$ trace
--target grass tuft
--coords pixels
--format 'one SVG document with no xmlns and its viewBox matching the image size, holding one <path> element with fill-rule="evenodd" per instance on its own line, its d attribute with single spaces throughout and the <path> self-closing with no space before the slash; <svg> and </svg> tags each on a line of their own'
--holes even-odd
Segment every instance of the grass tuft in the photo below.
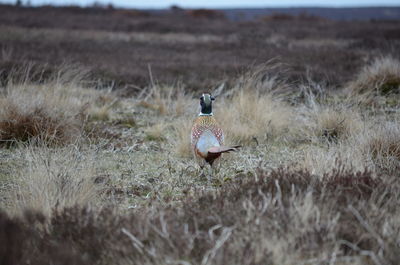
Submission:
<svg viewBox="0 0 400 265">
<path fill-rule="evenodd" d="M 51 144 L 64 144 L 72 142 L 80 137 L 82 133 L 82 129 L 85 118 L 85 106 L 84 102 L 76 102 L 75 98 L 66 97 L 57 91 L 60 88 L 55 88 L 48 86 L 14 86 L 9 88 L 7 92 L 1 96 L 0 100 L 2 107 L 0 111 L 0 140 L 4 143 L 11 144 L 17 141 L 26 141 L 36 138 Z"/>
<path fill-rule="evenodd" d="M 192 152 L 190 140 L 191 129 L 193 121 L 194 120 L 188 119 L 183 118 L 173 124 L 176 136 L 175 139 L 174 147 L 176 152 L 179 157 L 188 158 L 192 157 Z"/>
<path fill-rule="evenodd" d="M 372 100 L 372 97 L 378 95 L 385 95 L 393 93 L 399 93 L 400 89 L 400 61 L 391 57 L 383 57 L 374 60 L 371 64 L 364 67 L 358 74 L 355 79 L 348 84 L 347 89 L 353 96 L 358 95 L 363 97 L 366 99 Z"/>
<path fill-rule="evenodd" d="M 94 156 L 88 153 L 86 154 L 74 146 L 65 147 L 54 150 L 46 147 L 28 147 L 19 151 L 26 154 L 19 156 L 23 158 L 20 162 L 21 167 L 15 169 L 14 176 L 14 181 L 16 188 L 7 191 L 9 199 L 9 205 L 6 209 L 13 214 L 21 214 L 25 209 L 29 209 L 40 212 L 46 216 L 50 216 L 55 209 L 62 209 L 66 207 L 71 207 L 78 204 L 83 205 L 96 204 L 99 200 L 98 196 L 100 191 L 94 180 L 95 178 Z"/>
<path fill-rule="evenodd" d="M 370 128 L 364 137 L 360 140 L 360 144 L 363 151 L 367 157 L 367 159 L 371 160 L 377 168 L 377 171 L 383 173 L 394 173 L 399 171 L 400 167 L 400 127 L 398 123 L 390 122 L 386 122 L 377 126 L 373 127 L 375 128 Z"/>
<path fill-rule="evenodd" d="M 152 85 L 147 91 L 147 93 L 142 93 L 143 95 L 138 104 L 140 106 L 154 111 L 160 115 L 165 115 L 180 116 L 186 113 L 187 110 L 190 109 L 191 105 L 189 105 L 191 102 L 191 95 L 184 92 L 183 87 L 176 87 L 156 85 Z"/>
<path fill-rule="evenodd" d="M 150 127 L 145 130 L 146 138 L 146 140 L 151 141 L 164 141 L 165 139 L 165 135 L 166 124 L 160 123 L 158 123 Z"/>
<path fill-rule="evenodd" d="M 105 120 L 110 116 L 110 109 L 116 104 L 116 99 L 109 94 L 89 88 L 85 88 L 86 84 L 84 80 L 86 71 L 78 68 L 63 66 L 56 72 L 44 79 L 32 80 L 32 74 L 29 66 L 18 71 L 24 72 L 24 79 L 17 81 L 15 76 L 10 76 L 6 85 L 2 88 L 0 96 L 0 142 L 9 145 L 19 142 L 24 142 L 34 139 L 38 139 L 49 144 L 53 144 L 62 145 L 72 143 L 78 139 L 83 135 L 85 123 L 87 118 Z"/>
<path fill-rule="evenodd" d="M 281 97 L 282 93 L 287 92 L 288 85 L 277 76 L 269 72 L 275 70 L 273 65 L 271 70 L 268 65 L 259 68 L 246 74 L 237 81 L 236 87 L 227 93 L 227 97 L 224 101 L 221 107 L 216 106 L 216 114 L 217 120 L 221 122 L 222 127 L 225 129 L 227 137 L 231 142 L 242 144 L 248 144 L 255 141 L 260 142 L 280 136 L 289 130 L 293 125 L 293 110 Z"/>
<path fill-rule="evenodd" d="M 360 132 L 362 130 L 363 124 L 360 114 L 355 110 L 342 105 L 328 106 L 324 106 L 318 103 L 314 103 L 309 109 L 308 107 L 304 114 L 305 118 L 302 123 L 304 128 L 302 131 L 306 137 L 310 139 L 325 140 L 329 142 L 336 142 L 341 139 L 345 139 Z"/>
</svg>

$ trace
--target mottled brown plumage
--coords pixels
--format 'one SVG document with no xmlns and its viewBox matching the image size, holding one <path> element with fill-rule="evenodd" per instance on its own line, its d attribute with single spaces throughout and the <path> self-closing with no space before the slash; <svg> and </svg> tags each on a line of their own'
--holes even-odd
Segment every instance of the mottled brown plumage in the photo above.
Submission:
<svg viewBox="0 0 400 265">
<path fill-rule="evenodd" d="M 223 146 L 224 142 L 224 136 L 223 131 L 213 116 L 212 109 L 212 101 L 214 98 L 209 94 L 205 92 L 200 99 L 201 111 L 198 117 L 194 122 L 191 133 L 191 142 L 194 155 L 197 161 L 202 169 L 207 162 L 211 167 L 216 160 L 220 158 L 221 154 L 232 151 L 236 151 L 239 146 L 229 147 Z"/>
</svg>

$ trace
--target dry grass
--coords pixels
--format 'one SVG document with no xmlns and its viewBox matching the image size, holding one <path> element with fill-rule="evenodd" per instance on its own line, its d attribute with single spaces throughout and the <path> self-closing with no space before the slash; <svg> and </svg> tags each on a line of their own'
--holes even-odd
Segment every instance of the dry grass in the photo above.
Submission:
<svg viewBox="0 0 400 265">
<path fill-rule="evenodd" d="M 304 159 L 300 164 L 301 168 L 305 168 L 318 175 L 322 175 L 333 170 L 338 167 L 339 162 L 343 168 L 354 170 L 361 170 L 366 168 L 372 172 L 375 176 L 384 175 L 390 175 L 398 172 L 400 165 L 400 147 L 399 143 L 400 131 L 398 122 L 377 120 L 362 123 L 363 129 L 358 130 L 357 133 L 351 135 L 345 138 L 340 138 L 328 145 L 324 146 L 311 146 L 306 149 Z"/>
<path fill-rule="evenodd" d="M 82 88 L 82 79 L 85 75 L 73 68 L 71 70 L 65 67 L 60 68 L 59 72 L 43 84 L 38 84 L 32 83 L 29 67 L 26 69 L 25 80 L 23 83 L 15 83 L 13 76 L 9 77 L 9 82 L 2 90 L 0 97 L 1 110 L 0 111 L 0 141 L 7 144 L 19 141 L 27 141 L 31 139 L 39 139 L 42 141 L 53 144 L 65 144 L 73 142 L 82 136 L 88 106 L 93 102 L 98 94 L 96 91 Z"/>
<path fill-rule="evenodd" d="M 376 171 L 382 173 L 393 173 L 397 172 L 400 168 L 400 127 L 398 122 L 384 122 L 375 122 L 379 125 L 372 126 L 365 134 L 364 137 L 358 139 L 360 147 L 368 160 L 372 162 L 376 168 Z M 358 143 L 355 141 L 355 145 Z"/>
<path fill-rule="evenodd" d="M 31 108 L 24 108 L 23 110 L 13 102 L 8 102 L 2 106 L 3 108 L 1 114 L 0 130 L 1 130 L 0 136 L 3 143 L 8 144 L 14 143 L 16 141 L 27 141 L 33 138 L 38 138 L 49 143 L 67 143 L 80 136 L 82 121 L 74 117 L 66 117 L 57 113 L 49 113 L 49 111 L 46 107 L 37 105 Z"/>
<path fill-rule="evenodd" d="M 89 102 L 85 115 L 89 115 L 88 125 L 101 123 L 108 136 L 64 146 L 17 145 L 12 149 L 0 149 L 0 201 L 7 214 L 0 213 L 0 238 L 7 248 L 8 258 L 15 263 L 45 264 L 57 260 L 81 264 L 174 264 L 398 264 L 399 211 L 397 205 L 399 201 L 400 127 L 395 114 L 352 105 L 342 101 L 345 95 L 325 93 L 322 85 L 319 97 L 310 94 L 298 99 L 294 85 L 289 85 L 275 70 L 264 66 L 241 77 L 233 88 L 217 89 L 214 113 L 224 129 L 228 143 L 242 143 L 243 149 L 225 157 L 211 184 L 202 179 L 191 158 L 190 141 L 190 128 L 198 110 L 198 100 L 180 88 L 152 85 L 136 98 L 118 99 L 112 94 L 79 89 L 65 91 L 66 83 L 49 95 L 48 85 L 35 86 L 35 92 L 43 90 L 42 101 L 48 109 L 56 97 L 72 113 Z M 11 233 L 1 234 L 3 224 L 9 224 Z M 18 94 L 21 98 L 34 96 L 24 91 Z M 134 127 L 124 123 L 127 119 L 134 120 Z M 11 243 L 21 239 L 20 247 Z"/>
<path fill-rule="evenodd" d="M 14 188 L 10 190 L 6 191 L 8 198 L 8 204 L 5 209 L 12 214 L 20 214 L 27 209 L 31 209 L 39 212 L 49 217 L 55 209 L 62 209 L 76 205 L 96 205 L 99 201 L 99 185 L 95 183 L 95 158 L 94 154 L 80 150 L 77 146 L 73 146 L 55 149 L 50 149 L 46 147 L 28 147 L 18 151 L 15 155 L 19 161 L 20 167 L 16 168 L 13 173 L 14 177 L 13 182 Z"/>
<path fill-rule="evenodd" d="M 0 103 L 3 107 L 0 113 L 0 134 L 2 143 L 11 144 L 20 141 L 28 141 L 32 139 L 38 139 L 49 144 L 59 144 L 64 145 L 74 142 L 82 137 L 87 120 L 94 121 L 107 121 L 115 116 L 114 110 L 118 107 L 119 99 L 109 90 L 96 90 L 88 87 L 88 72 L 80 66 L 72 65 L 64 65 L 59 67 L 55 73 L 45 77 L 40 67 L 29 65 L 25 68 L 16 69 L 14 74 L 10 75 L 6 84 L 2 89 L 2 93 L 0 97 Z M 22 82 L 17 80 L 23 78 Z"/>
<path fill-rule="evenodd" d="M 353 97 L 357 96 L 367 102 L 371 102 L 374 96 L 382 95 L 386 95 L 392 93 L 398 93 L 400 86 L 400 62 L 396 59 L 392 57 L 382 57 L 374 60 L 371 64 L 364 67 L 357 75 L 355 80 L 351 81 L 347 86 L 347 90 Z"/>
<path fill-rule="evenodd" d="M 165 134 L 166 124 L 160 123 L 158 123 L 150 127 L 145 130 L 146 135 L 146 139 L 150 141 L 161 141 L 165 140 Z"/>
<path fill-rule="evenodd" d="M 308 171 L 315 175 L 320 177 L 339 168 L 352 171 L 361 171 L 365 169 L 372 170 L 374 169 L 373 165 L 369 164 L 365 157 L 365 155 L 351 140 L 346 140 L 331 144 L 328 146 L 310 146 L 305 149 L 303 158 L 298 162 L 297 167 Z"/>
<path fill-rule="evenodd" d="M 188 158 L 192 156 L 192 152 L 190 140 L 191 127 L 192 127 L 194 119 L 189 119 L 181 118 L 181 119 L 173 124 L 175 132 L 175 139 L 174 144 L 175 152 L 181 157 Z"/>
<path fill-rule="evenodd" d="M 356 109 L 353 109 L 344 105 L 338 104 L 331 106 L 314 102 L 308 107 L 306 107 L 300 121 L 303 127 L 302 130 L 303 136 L 310 140 L 314 141 L 314 140 L 318 141 L 322 140 L 330 142 L 337 141 L 340 139 L 344 139 L 357 134 L 363 129 L 363 122 L 361 116 Z"/>
<path fill-rule="evenodd" d="M 144 90 L 138 98 L 142 100 L 139 101 L 139 106 L 147 108 L 153 110 L 157 113 L 161 115 L 182 116 L 190 106 L 192 96 L 184 92 L 184 88 L 179 86 L 178 87 L 157 85 L 153 84 L 146 90 Z"/>
<path fill-rule="evenodd" d="M 163 140 L 167 140 L 173 145 L 171 149 L 178 157 L 185 158 L 191 157 L 192 153 L 190 146 L 190 134 L 192 123 L 197 114 L 198 108 L 198 102 L 191 93 L 186 93 L 182 86 L 173 87 L 169 86 L 152 85 L 137 98 L 138 106 L 152 111 L 152 115 L 157 114 L 154 121 L 156 124 L 145 130 L 146 138 L 148 140 L 154 140 L 158 141 Z M 168 132 L 167 128 L 172 130 Z"/>
<path fill-rule="evenodd" d="M 372 178 L 368 172 L 352 173 L 344 170 L 334 171 L 319 180 L 307 172 L 280 169 L 269 173 L 258 169 L 257 178 L 250 178 L 223 186 L 217 191 L 196 193 L 183 199 L 181 205 L 164 207 L 159 205 L 154 205 L 141 211 L 123 215 L 108 209 L 99 212 L 89 208 L 76 207 L 59 211 L 50 219 L 43 219 L 40 215 L 30 214 L 25 218 L 13 220 L 2 214 L 0 224 L 8 224 L 19 233 L 6 234 L 1 238 L 3 242 L 13 242 L 22 234 L 26 237 L 21 248 L 7 243 L 9 258 L 21 263 L 30 258 L 33 265 L 45 260 L 63 260 L 67 257 L 79 264 L 93 263 L 108 264 L 110 259 L 116 264 L 163 264 L 167 261 L 176 264 L 336 264 L 396 264 L 399 257 L 397 211 L 394 201 L 399 199 L 399 185 L 388 185 Z M 43 222 L 52 224 L 50 229 L 43 231 L 44 237 L 49 240 L 44 241 L 34 233 Z M 41 249 L 35 257 L 29 254 L 37 250 L 40 245 Z M 65 257 L 60 254 L 60 249 L 64 249 Z"/>
<path fill-rule="evenodd" d="M 273 64 L 267 64 L 248 72 L 238 80 L 237 86 L 227 93 L 227 97 L 223 103 L 216 101 L 216 116 L 225 130 L 228 140 L 234 143 L 244 144 L 248 144 L 252 142 L 260 142 L 283 135 L 296 126 L 293 119 L 294 115 L 293 110 L 283 99 L 283 95 L 289 91 L 289 86 L 275 74 L 277 66 Z M 222 105 L 220 108 L 218 104 Z"/>
<path fill-rule="evenodd" d="M 55 91 L 51 91 L 52 87 L 24 86 L 11 86 L 1 100 L 2 106 L 0 114 L 0 135 L 1 141 L 26 141 L 32 138 L 39 138 L 47 142 L 54 143 L 67 143 L 76 139 L 80 136 L 84 118 L 83 112 L 84 110 L 84 105 L 64 98 Z"/>
<path fill-rule="evenodd" d="M 292 109 L 283 102 L 276 100 L 269 94 L 263 94 L 257 91 L 240 91 L 232 95 L 231 100 L 225 102 L 224 106 L 219 109 L 216 116 L 225 130 L 227 138 L 234 143 L 244 144 L 248 144 L 254 141 L 258 142 L 263 141 L 280 136 L 285 132 L 293 125 L 292 120 L 293 114 Z"/>
<path fill-rule="evenodd" d="M 109 91 L 104 95 L 100 95 L 96 98 L 94 98 L 94 101 L 90 106 L 87 111 L 88 118 L 91 120 L 96 121 L 107 121 L 113 118 L 113 112 L 117 105 L 118 105 L 119 99 L 113 95 L 112 96 L 110 91 Z"/>
<path fill-rule="evenodd" d="M 399 63 L 394 57 L 384 57 L 361 69 L 362 60 L 399 49 L 397 22 L 385 22 L 289 21 L 264 23 L 196 20 L 196 24 L 172 11 L 161 16 L 149 13 L 146 17 L 119 16 L 117 10 L 66 8 L 63 12 L 53 7 L 15 9 L 5 6 L 0 38 L 0 136 L 13 142 L 12 149 L 0 144 L 0 265 L 91 264 L 220 264 L 395 265 L 399 264 L 400 204 L 399 98 L 398 89 Z M 227 144 L 242 144 L 240 151 L 224 156 L 210 183 L 202 177 L 190 151 L 190 128 L 199 111 L 199 93 L 209 90 L 215 96 L 214 113 L 224 130 Z M 92 82 L 81 68 L 73 65 L 58 67 L 54 65 L 66 58 L 94 67 Z M 280 55 L 285 65 L 270 61 L 235 79 L 246 65 Z M 13 69 L 25 64 L 24 59 L 34 60 L 38 65 Z M 362 71 L 343 88 L 359 66 Z M 110 84 L 110 90 L 94 90 L 103 84 Z M 378 102 L 379 108 L 366 104 Z M 54 14 L 66 19 L 54 20 Z M 223 83 L 216 91 L 209 89 Z M 114 94 L 113 88 L 124 88 Z M 42 29 L 51 24 L 52 29 Z"/>
</svg>

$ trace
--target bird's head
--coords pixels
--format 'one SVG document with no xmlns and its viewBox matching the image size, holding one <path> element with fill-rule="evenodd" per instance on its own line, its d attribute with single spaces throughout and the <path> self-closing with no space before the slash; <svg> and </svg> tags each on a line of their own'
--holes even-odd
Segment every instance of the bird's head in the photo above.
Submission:
<svg viewBox="0 0 400 265">
<path fill-rule="evenodd" d="M 210 95 L 212 94 L 208 93 L 203 93 L 201 97 L 200 96 L 200 101 L 201 111 L 200 115 L 212 115 L 212 101 L 216 99 Z"/>
</svg>

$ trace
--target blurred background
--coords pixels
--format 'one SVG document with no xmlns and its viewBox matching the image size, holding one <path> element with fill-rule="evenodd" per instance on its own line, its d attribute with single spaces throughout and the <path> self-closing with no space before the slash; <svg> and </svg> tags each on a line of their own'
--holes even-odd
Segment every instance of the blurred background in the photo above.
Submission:
<svg viewBox="0 0 400 265">
<path fill-rule="evenodd" d="M 341 7 L 381 6 L 398 6 L 399 2 L 395 0 L 386 0 L 382 1 L 370 0 L 338 0 L 333 2 L 318 0 L 280 0 L 282 1 L 272 0 L 268 1 L 262 0 L 252 0 L 248 1 L 240 0 L 221 0 L 211 1 L 189 0 L 183 0 L 167 1 L 163 0 L 145 1 L 113 0 L 115 1 L 71 0 L 55 0 L 51 1 L 47 0 L 32 0 L 28 1 L 24 1 L 33 5 L 46 5 L 50 4 L 55 5 L 82 5 L 89 6 L 96 2 L 103 5 L 112 4 L 119 7 L 142 8 L 167 8 L 173 5 L 178 5 L 187 8 L 203 8 L 207 7 L 218 8 L 229 8 L 236 7 L 234 8 L 253 7 L 261 8 L 270 7 L 287 7 L 310 6 Z M 12 4 L 16 2 L 15 0 L 6 0 L 2 3 Z"/>
<path fill-rule="evenodd" d="M 377 56 L 391 55 L 397 58 L 400 45 L 400 8 L 397 0 L 371 1 L 363 0 L 326 2 L 322 1 L 286 1 L 228 1 L 224 0 L 206 1 L 101 1 L 60 1 L 22 0 L 17 1 L 0 1 L 0 47 L 2 54 L 0 80 L 4 81 L 13 68 L 23 65 L 26 61 L 50 74 L 56 65 L 65 63 L 82 65 L 89 68 L 98 83 L 120 89 L 128 93 L 135 93 L 150 83 L 150 71 L 157 82 L 172 85 L 179 84 L 192 91 L 209 89 L 223 83 L 229 85 L 231 81 L 249 67 L 273 60 L 285 65 L 287 80 L 294 83 L 317 81 L 333 89 L 342 85 L 366 62 Z"/>
</svg>

